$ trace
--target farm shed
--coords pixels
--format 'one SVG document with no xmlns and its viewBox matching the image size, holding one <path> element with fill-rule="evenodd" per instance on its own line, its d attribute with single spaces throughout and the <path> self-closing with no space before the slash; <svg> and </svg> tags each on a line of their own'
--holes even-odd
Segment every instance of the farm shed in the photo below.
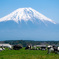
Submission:
<svg viewBox="0 0 59 59">
<path fill-rule="evenodd" d="M 10 47 L 11 49 L 12 45 L 8 44 L 0 44 L 0 47 Z"/>
<path fill-rule="evenodd" d="M 40 50 L 46 50 L 47 46 L 45 45 L 34 45 L 35 48 L 40 47 Z"/>
</svg>

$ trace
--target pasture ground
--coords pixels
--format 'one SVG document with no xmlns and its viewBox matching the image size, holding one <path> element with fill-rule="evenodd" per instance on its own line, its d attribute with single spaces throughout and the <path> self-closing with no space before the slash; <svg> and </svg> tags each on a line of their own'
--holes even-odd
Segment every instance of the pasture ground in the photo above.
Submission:
<svg viewBox="0 0 59 59">
<path fill-rule="evenodd" d="M 6 50 L 0 52 L 0 59 L 59 59 L 59 54 L 51 53 L 52 54 L 47 54 L 47 51 L 35 50 L 26 50 L 23 48 L 24 49 L 16 50 L 10 50 L 6 49 Z"/>
</svg>

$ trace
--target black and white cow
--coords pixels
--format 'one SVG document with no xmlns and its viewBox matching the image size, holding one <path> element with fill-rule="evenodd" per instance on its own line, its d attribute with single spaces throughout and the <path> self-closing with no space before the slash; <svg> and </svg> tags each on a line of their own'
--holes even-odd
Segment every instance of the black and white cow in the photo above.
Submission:
<svg viewBox="0 0 59 59">
<path fill-rule="evenodd" d="M 32 46 L 31 45 L 27 45 L 25 49 L 25 50 L 30 49 L 32 49 Z"/>
<path fill-rule="evenodd" d="M 46 47 L 48 48 L 48 54 L 50 54 L 52 52 L 59 54 L 59 47 L 57 46 L 50 46 Z"/>
<path fill-rule="evenodd" d="M 0 51 L 5 50 L 5 48 L 0 48 Z"/>
<path fill-rule="evenodd" d="M 22 46 L 20 45 L 14 45 L 13 48 L 14 50 L 18 50 L 22 48 Z"/>
</svg>

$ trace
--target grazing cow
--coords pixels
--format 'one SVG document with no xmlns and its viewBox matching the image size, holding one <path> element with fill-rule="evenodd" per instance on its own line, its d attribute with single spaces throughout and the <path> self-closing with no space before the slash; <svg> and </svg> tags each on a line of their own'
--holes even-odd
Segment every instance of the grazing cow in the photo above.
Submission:
<svg viewBox="0 0 59 59">
<path fill-rule="evenodd" d="M 4 50 L 5 50 L 5 48 L 1 48 Z"/>
<path fill-rule="evenodd" d="M 4 50 L 6 49 L 4 48 L 2 44 L 1 49 Z"/>
<path fill-rule="evenodd" d="M 0 52 L 1 51 L 4 49 L 0 48 Z"/>
<path fill-rule="evenodd" d="M 20 45 L 14 45 L 13 48 L 14 50 L 18 50 L 22 48 L 22 46 Z"/>
<path fill-rule="evenodd" d="M 0 48 L 0 51 L 5 50 L 5 48 Z"/>
<path fill-rule="evenodd" d="M 50 54 L 53 50 L 54 52 L 54 50 L 50 44 L 47 48 L 48 50 L 48 54 Z"/>
<path fill-rule="evenodd" d="M 52 52 L 59 54 L 59 47 L 57 46 L 48 46 L 48 54 L 50 54 Z"/>
<path fill-rule="evenodd" d="M 39 48 L 42 50 L 46 50 L 46 46 L 43 46 Z"/>
<path fill-rule="evenodd" d="M 30 49 L 32 49 L 32 46 L 31 45 L 27 45 L 25 49 L 25 50 Z"/>
</svg>

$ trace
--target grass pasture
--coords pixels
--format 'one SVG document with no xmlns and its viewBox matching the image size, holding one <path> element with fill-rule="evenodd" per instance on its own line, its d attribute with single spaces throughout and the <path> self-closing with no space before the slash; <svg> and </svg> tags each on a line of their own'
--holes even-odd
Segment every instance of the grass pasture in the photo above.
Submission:
<svg viewBox="0 0 59 59">
<path fill-rule="evenodd" d="M 8 49 L 0 52 L 0 59 L 59 59 L 59 54 L 51 53 L 52 54 L 47 54 L 47 51 L 35 50 L 26 50 L 23 48 L 24 49 L 16 50 L 8 50 Z"/>
</svg>

